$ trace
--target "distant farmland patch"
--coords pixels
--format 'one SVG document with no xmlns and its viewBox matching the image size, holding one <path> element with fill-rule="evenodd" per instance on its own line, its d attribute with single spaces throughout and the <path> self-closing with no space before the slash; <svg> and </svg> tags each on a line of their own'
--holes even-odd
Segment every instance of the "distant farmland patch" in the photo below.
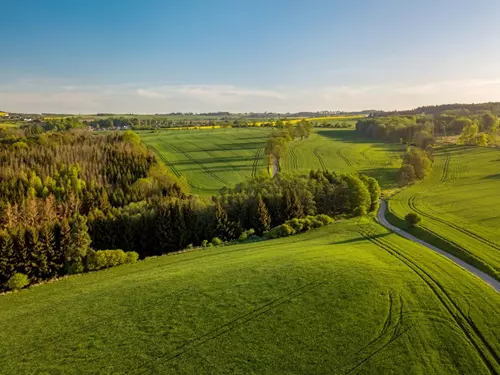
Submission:
<svg viewBox="0 0 500 375">
<path fill-rule="evenodd" d="M 221 129 L 158 131 L 159 132 L 143 131 L 138 132 L 145 143 L 177 175 L 186 177 L 193 193 L 208 195 L 216 192 L 224 186 L 232 186 L 267 171 L 264 152 L 265 144 L 272 129 L 266 128 Z M 378 178 L 383 189 L 395 188 L 396 173 L 400 165 L 400 159 L 403 152 L 403 146 L 367 140 L 359 139 L 353 130 L 345 129 L 318 129 L 307 139 L 290 142 L 288 152 L 283 161 L 283 171 L 308 173 L 311 169 L 318 170 L 326 169 L 340 173 L 363 173 Z"/>
</svg>

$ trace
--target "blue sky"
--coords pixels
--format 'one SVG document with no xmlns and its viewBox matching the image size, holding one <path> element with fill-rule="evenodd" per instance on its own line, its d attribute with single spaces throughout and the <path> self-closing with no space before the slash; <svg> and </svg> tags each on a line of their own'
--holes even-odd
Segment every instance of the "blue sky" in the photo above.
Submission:
<svg viewBox="0 0 500 375">
<path fill-rule="evenodd" d="M 0 22 L 0 109 L 11 111 L 81 113 L 101 112 L 152 113 L 178 111 L 275 111 L 385 109 L 413 108 L 420 105 L 458 102 L 500 101 L 500 50 L 498 46 L 500 1 L 496 0 L 266 0 L 213 0 L 141 0 L 0 0 L 2 18 Z"/>
</svg>

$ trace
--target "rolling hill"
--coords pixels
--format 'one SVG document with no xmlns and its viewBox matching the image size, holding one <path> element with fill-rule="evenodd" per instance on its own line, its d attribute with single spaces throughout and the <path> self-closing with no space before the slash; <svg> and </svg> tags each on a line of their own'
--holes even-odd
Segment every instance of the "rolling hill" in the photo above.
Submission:
<svg viewBox="0 0 500 375">
<path fill-rule="evenodd" d="M 1 350 L 0 373 L 5 374 L 34 373 L 215 373 L 364 373 L 487 374 L 500 372 L 500 319 L 497 312 L 500 307 L 500 296 L 481 281 L 443 257 L 393 234 L 367 219 L 338 223 L 323 229 L 283 239 L 242 244 L 149 259 L 136 264 L 70 278 L 0 297 Z"/>
</svg>

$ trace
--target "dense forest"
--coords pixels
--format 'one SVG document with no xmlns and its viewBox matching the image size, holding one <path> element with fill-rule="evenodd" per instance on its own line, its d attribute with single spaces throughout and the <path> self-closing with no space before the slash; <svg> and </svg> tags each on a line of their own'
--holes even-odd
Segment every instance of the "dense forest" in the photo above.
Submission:
<svg viewBox="0 0 500 375">
<path fill-rule="evenodd" d="M 173 175 L 140 141 L 139 137 L 131 131 L 96 136 L 91 131 L 74 129 L 70 131 L 14 132 L 0 134 L 0 290 L 6 290 L 13 278 L 25 277 L 28 283 L 35 283 L 58 276 L 94 270 L 137 260 L 149 256 L 162 254 L 212 242 L 230 241 L 252 233 L 260 237 L 273 228 L 295 219 L 302 219 L 306 222 L 315 215 L 328 215 L 332 217 L 360 215 L 376 210 L 380 193 L 377 181 L 367 176 L 344 176 L 326 172 L 312 172 L 307 175 L 292 175 L 278 174 L 273 177 L 259 177 L 230 189 L 224 188 L 215 197 L 201 197 L 190 194 L 186 181 Z M 306 130 L 299 125 L 293 128 L 296 136 L 306 136 Z"/>
</svg>

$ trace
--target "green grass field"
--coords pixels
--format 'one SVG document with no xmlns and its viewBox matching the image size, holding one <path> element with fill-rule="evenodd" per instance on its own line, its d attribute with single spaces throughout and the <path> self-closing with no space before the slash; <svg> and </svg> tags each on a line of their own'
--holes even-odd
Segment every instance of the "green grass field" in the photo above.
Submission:
<svg viewBox="0 0 500 375">
<path fill-rule="evenodd" d="M 426 180 L 402 191 L 390 200 L 390 210 L 401 220 L 409 211 L 417 212 L 423 219 L 420 232 L 415 234 L 429 238 L 434 237 L 447 243 L 465 256 L 483 265 L 483 270 L 500 279 L 500 216 L 498 207 L 500 206 L 500 150 L 496 149 L 460 146 L 442 146 L 437 149 L 432 176 Z"/>
<path fill-rule="evenodd" d="M 143 140 L 170 168 L 177 175 L 186 177 L 193 193 L 204 194 L 214 194 L 224 186 L 230 186 L 249 179 L 266 169 L 264 158 L 264 149 L 270 129 L 251 128 L 253 129 L 218 129 L 162 131 L 155 133 L 148 131 L 138 132 Z"/>
<path fill-rule="evenodd" d="M 21 125 L 21 123 L 5 122 L 0 122 L 0 129 L 3 128 L 5 129 L 10 128 L 19 128 Z"/>
<path fill-rule="evenodd" d="M 176 174 L 185 176 L 190 184 L 193 193 L 202 194 L 215 194 L 222 186 L 231 186 L 257 175 L 266 168 L 264 149 L 270 129 L 266 128 L 245 128 L 243 129 L 214 129 L 174 131 L 162 131 L 155 133 L 148 131 L 138 132 L 143 140 Z M 326 169 L 340 173 L 350 173 L 361 172 L 378 178 L 383 189 L 394 187 L 403 149 L 400 145 L 394 145 L 356 139 L 353 129 L 318 129 L 307 139 L 294 141 L 289 144 L 289 150 L 282 163 L 284 172 L 308 172 L 312 169 Z"/>
<path fill-rule="evenodd" d="M 404 149 L 401 145 L 384 143 L 368 140 L 360 139 L 352 129 L 317 129 L 308 139 L 295 141 L 290 143 L 288 152 L 283 163 L 283 169 L 289 172 L 298 171 L 307 172 L 313 169 L 326 169 L 340 173 L 364 173 L 377 178 L 383 189 L 395 188 L 396 174 L 401 165 L 401 159 Z"/>
<path fill-rule="evenodd" d="M 487 374 L 500 372 L 500 296 L 483 282 L 439 255 L 388 232 L 365 218 L 362 223 L 348 221 L 301 235 L 278 240 L 249 243 L 150 259 L 135 264 L 78 276 L 0 297 L 0 374 L 44 373 L 53 374 L 114 373 L 144 374 L 155 373 L 272 374 L 301 373 L 346 374 L 350 373 L 451 374 Z"/>
</svg>

